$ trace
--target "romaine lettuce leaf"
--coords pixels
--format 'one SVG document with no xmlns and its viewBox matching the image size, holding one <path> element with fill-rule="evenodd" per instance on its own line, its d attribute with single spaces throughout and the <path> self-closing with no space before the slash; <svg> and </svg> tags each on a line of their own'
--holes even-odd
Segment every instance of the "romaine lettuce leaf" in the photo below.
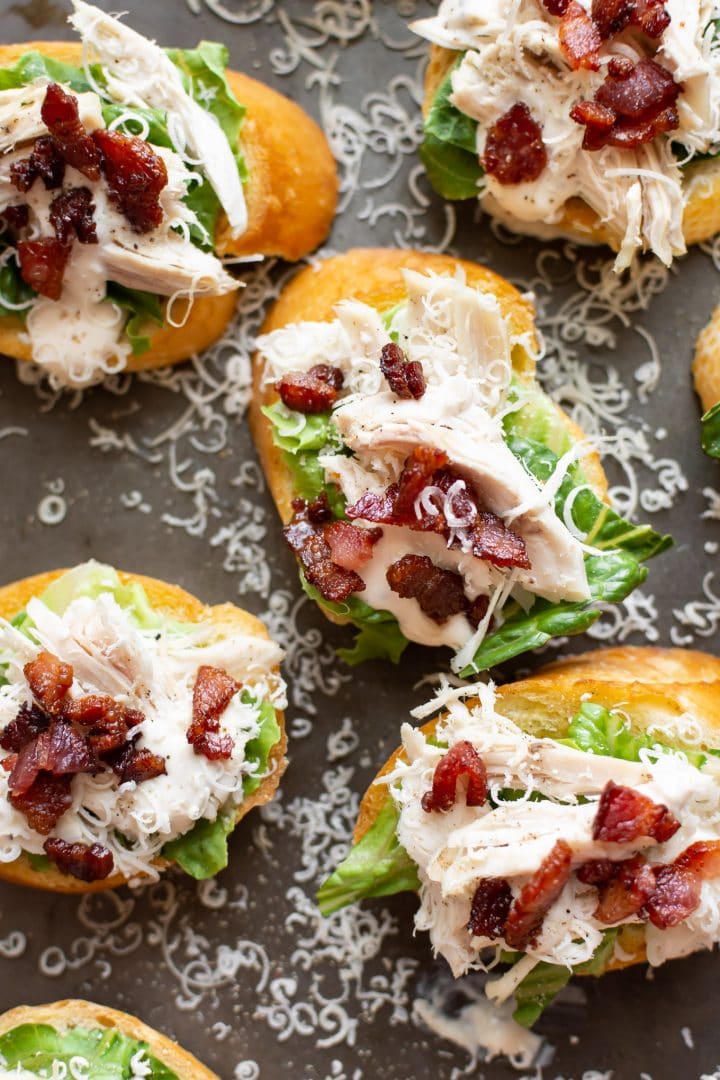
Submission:
<svg viewBox="0 0 720 1080">
<path fill-rule="evenodd" d="M 124 329 L 132 348 L 133 355 L 142 355 L 151 349 L 151 339 L 146 332 L 150 323 L 160 327 L 164 326 L 164 315 L 160 297 L 154 294 L 125 287 L 113 282 L 107 282 L 107 300 L 116 304 L 127 313 L 127 317 Z"/>
<path fill-rule="evenodd" d="M 259 723 L 260 729 L 258 735 L 247 743 L 245 751 L 245 761 L 254 766 L 252 774 L 245 777 L 243 784 L 243 791 L 245 796 L 253 794 L 261 784 L 262 780 L 267 773 L 270 753 L 280 738 L 281 733 L 276 711 L 270 702 L 264 700 L 259 703 Z M 255 701 L 247 691 L 242 691 L 241 700 L 244 704 L 251 704 Z"/>
<path fill-rule="evenodd" d="M 292 477 L 294 490 L 300 498 L 311 501 L 325 491 L 331 510 L 336 518 L 344 517 L 345 500 L 336 485 L 325 483 L 324 471 L 319 462 L 319 454 L 324 453 L 345 453 L 345 447 L 335 426 L 330 412 L 306 415 L 288 410 L 280 400 L 269 406 L 263 406 L 261 410 L 271 423 L 274 444 L 283 451 L 284 461 Z"/>
<path fill-rule="evenodd" d="M 571 968 L 542 962 L 538 963 L 517 987 L 514 994 L 516 1006 L 513 1016 L 515 1021 L 526 1027 L 530 1027 L 568 982 L 573 975 L 600 975 L 604 972 L 613 952 L 618 931 L 616 927 L 604 932 L 601 943 L 590 960 Z M 525 954 L 512 954 L 519 958 Z"/>
<path fill-rule="evenodd" d="M 594 702 L 589 701 L 583 703 L 569 726 L 567 736 L 562 742 L 589 753 L 638 762 L 641 750 L 655 748 L 667 752 L 681 752 L 696 768 L 702 768 L 707 759 L 706 753 L 677 745 L 671 745 L 643 732 L 633 733 L 626 717 Z"/>
<path fill-rule="evenodd" d="M 115 568 L 92 560 L 70 570 L 52 582 L 39 597 L 44 603 L 55 614 L 62 615 L 71 602 L 81 597 L 96 598 L 103 593 L 111 593 L 119 606 L 128 612 L 135 625 L 141 629 L 157 629 L 171 625 L 179 625 L 157 611 L 151 606 L 144 588 L 138 582 L 122 583 Z"/>
<path fill-rule="evenodd" d="M 323 598 L 315 587 L 309 584 L 300 571 L 301 585 L 306 594 L 322 608 L 334 614 L 350 620 L 359 631 L 352 648 L 338 650 L 338 654 L 350 665 L 355 665 L 369 659 L 388 659 L 397 665 L 408 643 L 408 639 L 404 636 L 396 619 L 390 612 L 374 609 L 354 594 L 341 603 L 334 603 Z"/>
<path fill-rule="evenodd" d="M 73 1058 L 83 1058 L 88 1062 L 88 1069 L 82 1073 L 89 1080 L 129 1080 L 135 1074 L 131 1062 L 133 1057 L 141 1050 L 146 1050 L 145 1059 L 151 1069 L 147 1080 L 178 1080 L 177 1075 L 151 1054 L 147 1043 L 126 1036 L 117 1030 L 74 1028 L 62 1033 L 47 1024 L 23 1024 L 0 1036 L 0 1057 L 8 1068 L 18 1067 L 38 1075 L 49 1075 L 56 1061 L 69 1066 Z"/>
<path fill-rule="evenodd" d="M 35 299 L 37 293 L 23 281 L 17 261 L 15 256 L 11 256 L 0 269 L 0 317 L 12 317 L 17 318 L 24 322 L 28 312 L 27 307 L 20 310 L 11 305 L 21 305 Z M 7 247 L 0 238 L 0 250 Z"/>
<path fill-rule="evenodd" d="M 76 93 L 88 92 L 92 89 L 83 69 L 44 55 L 33 49 L 23 54 L 13 66 L 0 68 L 0 91 L 20 88 L 40 78 L 69 85 Z M 101 67 L 93 64 L 90 69 L 92 77 L 100 84 L 104 83 Z"/>
<path fill-rule="evenodd" d="M 317 894 L 319 909 L 326 916 L 343 907 L 366 898 L 386 896 L 406 891 L 418 891 L 420 884 L 416 867 L 399 842 L 396 835 L 398 812 L 392 799 L 388 798 L 372 826 L 359 842 L 353 846 L 345 859 L 320 887 Z"/>
<path fill-rule="evenodd" d="M 719 402 L 705 413 L 702 419 L 702 428 L 701 443 L 703 451 L 708 455 L 715 458 L 720 458 L 720 402 Z"/>
<path fill-rule="evenodd" d="M 418 150 L 432 187 L 446 199 L 459 200 L 475 197 L 478 192 L 478 182 L 484 173 L 478 159 L 476 140 L 477 123 L 459 111 L 449 100 L 452 93 L 451 74 L 462 60 L 460 56 L 437 90 L 424 124 L 425 139 Z"/>
</svg>

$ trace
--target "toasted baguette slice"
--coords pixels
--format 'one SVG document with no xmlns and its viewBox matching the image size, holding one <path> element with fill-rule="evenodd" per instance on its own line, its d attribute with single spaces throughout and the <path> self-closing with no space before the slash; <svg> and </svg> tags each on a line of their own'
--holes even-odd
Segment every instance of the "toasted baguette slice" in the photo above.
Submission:
<svg viewBox="0 0 720 1080">
<path fill-rule="evenodd" d="M 171 1039 L 152 1028 L 130 1014 L 83 1000 L 62 1000 L 47 1005 L 31 1006 L 18 1006 L 0 1016 L 0 1035 L 4 1035 L 22 1025 L 29 1024 L 49 1025 L 59 1032 L 78 1027 L 89 1030 L 117 1031 L 132 1039 L 147 1043 L 151 1054 L 168 1069 L 175 1073 L 179 1080 L 219 1080 L 218 1076 L 203 1065 L 192 1055 Z"/>
<path fill-rule="evenodd" d="M 706 412 L 720 401 L 720 304 L 714 310 L 708 323 L 700 333 L 697 339 L 693 364 L 693 372 L 695 388 L 702 404 L 703 412 Z"/>
<path fill-rule="evenodd" d="M 259 254 L 296 260 L 314 250 L 328 236 L 335 213 L 338 186 L 335 165 L 327 140 L 318 125 L 293 101 L 262 83 L 242 73 L 227 70 L 228 81 L 239 102 L 247 108 L 241 134 L 241 143 L 250 178 L 244 186 L 248 215 L 248 229 L 237 239 L 232 239 L 226 221 L 221 221 L 216 239 L 217 254 L 237 256 Z M 174 364 L 206 349 L 221 336 L 235 310 L 238 295 L 231 293 L 216 297 L 197 297 L 183 326 L 176 328 L 166 324 L 161 328 L 147 327 L 152 348 L 140 356 L 130 355 L 124 370 L 137 371 Z M 82 47 L 78 42 L 37 41 L 0 47 L 0 68 L 14 65 L 25 52 L 34 50 L 70 65 L 81 65 Z M 29 342 L 21 340 L 23 328 L 19 318 L 0 318 L 0 353 L 21 360 L 32 360 Z M 173 309 L 173 320 L 182 323 L 184 302 L 178 302 Z"/>
<path fill-rule="evenodd" d="M 251 614 L 228 603 L 209 607 L 178 586 L 145 576 L 118 571 L 122 583 L 137 583 L 142 586 L 152 607 L 159 612 L 184 622 L 219 621 L 236 625 L 238 632 L 269 639 L 268 631 L 262 622 Z M 54 867 L 40 870 L 34 869 L 28 855 L 24 854 L 12 863 L 0 863 L 0 880 L 50 891 L 71 894 L 101 891 L 114 888 L 126 883 L 123 875 L 117 874 L 100 881 L 86 883 L 62 873 Z M 265 804 L 273 798 L 287 764 L 285 754 L 287 747 L 284 714 L 277 710 L 276 715 L 281 731 L 280 739 L 272 749 L 268 763 L 270 770 L 256 791 L 237 808 L 236 824 L 254 807 Z M 57 570 L 33 576 L 0 588 L 0 617 L 10 620 L 25 608 L 32 597 L 41 595 L 52 582 L 68 571 Z M 156 865 L 165 868 L 171 863 L 160 859 Z"/>
<path fill-rule="evenodd" d="M 699 162 L 684 169 L 686 197 L 682 229 L 687 246 L 706 240 L 720 230 L 720 159 Z M 569 202 L 561 221 L 545 227 L 554 231 L 558 238 L 567 238 L 581 244 L 606 244 L 617 252 L 622 239 L 609 222 L 602 222 L 592 208 L 581 199 L 574 199 Z M 438 89 L 460 53 L 431 44 L 424 90 L 423 113 L 427 116 Z"/>
<path fill-rule="evenodd" d="M 552 663 L 529 678 L 497 688 L 496 709 L 525 731 L 540 736 L 562 738 L 566 736 L 569 723 L 584 701 L 588 699 L 611 710 L 619 707 L 631 720 L 632 729 L 638 731 L 677 719 L 685 712 L 691 712 L 701 725 L 704 745 L 712 748 L 720 743 L 720 658 L 692 650 L 626 646 L 597 650 Z M 372 826 L 389 797 L 385 786 L 371 784 L 361 802 L 353 839 L 356 844 Z M 644 928 L 635 925 L 621 927 L 618 942 L 628 959 L 612 959 L 606 970 L 619 969 L 645 960 Z M 378 778 L 391 771 L 397 760 L 407 760 L 403 750 L 398 749 L 378 773 Z M 427 736 L 433 733 L 438 721 L 437 717 L 421 728 Z"/>
<path fill-rule="evenodd" d="M 486 267 L 449 256 L 397 249 L 355 249 L 302 270 L 284 290 L 270 311 L 261 331 L 265 334 L 292 323 L 304 321 L 331 321 L 335 316 L 334 307 L 339 301 L 351 298 L 365 303 L 381 311 L 390 309 L 406 296 L 402 273 L 403 269 L 452 275 L 459 266 L 466 272 L 468 285 L 475 285 L 496 296 L 514 334 L 534 333 L 533 307 L 508 281 Z M 292 517 L 292 501 L 295 496 L 291 475 L 284 461 L 282 452 L 273 442 L 271 424 L 261 412 L 262 407 L 276 401 L 279 396 L 272 385 L 263 386 L 264 364 L 256 359 L 254 370 L 254 390 L 249 409 L 249 421 L 262 466 L 282 521 L 286 524 Z M 598 453 L 592 452 L 583 458 L 583 467 L 592 486 L 604 500 L 607 496 L 607 482 Z M 535 361 L 530 354 L 518 347 L 512 361 L 516 374 L 528 382 L 534 381 Z M 583 439 L 583 432 L 556 406 L 573 439 Z M 348 621 L 323 610 L 331 621 L 343 623 Z"/>
</svg>

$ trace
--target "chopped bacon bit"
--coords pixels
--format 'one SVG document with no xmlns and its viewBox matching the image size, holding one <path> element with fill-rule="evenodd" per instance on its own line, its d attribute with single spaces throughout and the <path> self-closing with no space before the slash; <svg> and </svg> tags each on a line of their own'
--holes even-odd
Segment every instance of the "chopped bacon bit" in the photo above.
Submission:
<svg viewBox="0 0 720 1080">
<path fill-rule="evenodd" d="M 408 361 L 399 345 L 391 342 L 382 347 L 380 362 L 381 371 L 394 394 L 401 399 L 421 399 L 425 392 L 426 386 L 422 364 L 418 361 Z"/>
<path fill-rule="evenodd" d="M 318 364 L 309 369 L 309 374 L 315 376 L 333 387 L 336 391 L 340 391 L 344 385 L 344 375 L 341 369 L 335 366 L 324 364 Z"/>
<path fill-rule="evenodd" d="M 704 879 L 720 876 L 720 841 L 699 841 L 692 844 L 681 853 L 674 861 L 674 865 L 680 868 L 691 870 Z"/>
<path fill-rule="evenodd" d="M 72 805 L 71 783 L 73 776 L 54 776 L 49 773 L 40 773 L 30 788 L 24 793 L 9 793 L 9 800 L 14 807 L 24 814 L 31 828 L 40 833 L 46 835 L 54 828 L 60 818 Z"/>
<path fill-rule="evenodd" d="M 306 372 L 287 373 L 277 382 L 276 387 L 283 403 L 288 409 L 306 414 L 317 414 L 330 410 L 337 400 L 338 391 L 333 382 L 314 372 L 316 368 Z M 327 365 L 317 365 L 316 367 L 324 367 Z"/>
<path fill-rule="evenodd" d="M 465 613 L 468 621 L 473 628 L 477 629 L 485 617 L 489 606 L 489 597 L 485 595 L 478 595 L 475 599 L 470 602 L 469 610 Z"/>
<path fill-rule="evenodd" d="M 23 671 L 34 699 L 47 713 L 57 714 L 62 711 L 66 697 L 72 685 L 73 679 L 73 670 L 71 665 L 62 662 L 50 652 L 41 651 L 36 658 L 25 665 Z"/>
<path fill-rule="evenodd" d="M 611 878 L 599 884 L 599 901 L 593 916 L 600 922 L 607 925 L 618 922 L 640 912 L 653 895 L 656 888 L 656 879 L 652 868 L 641 855 L 613 864 L 613 874 Z"/>
<path fill-rule="evenodd" d="M 575 0 L 570 0 L 562 17 L 559 29 L 559 37 L 561 50 L 570 67 L 575 70 L 584 69 L 596 71 L 600 68 L 599 51 L 602 45 L 602 40 L 595 24 L 583 6 Z"/>
<path fill-rule="evenodd" d="M 325 537 L 324 524 L 332 518 L 325 493 L 310 504 L 301 498 L 292 502 L 294 512 L 293 517 L 283 531 L 286 542 L 295 554 L 309 583 L 318 589 L 324 599 L 334 602 L 343 602 L 351 593 L 365 590 L 365 583 L 354 570 L 345 569 L 333 561 L 330 546 Z"/>
<path fill-rule="evenodd" d="M 593 840 L 605 842 L 627 843 L 643 836 L 651 837 L 660 844 L 671 838 L 681 825 L 664 804 L 658 804 L 634 789 L 608 781 L 601 795 L 593 825 Z"/>
<path fill-rule="evenodd" d="M 0 748 L 10 752 L 18 753 L 41 733 L 48 728 L 50 721 L 49 716 L 35 704 L 23 703 L 16 717 L 0 733 Z"/>
<path fill-rule="evenodd" d="M 57 300 L 61 297 L 64 273 L 70 250 L 51 237 L 33 241 L 18 242 L 17 251 L 21 274 L 24 281 L 39 294 L 53 300 Z"/>
<path fill-rule="evenodd" d="M 91 694 L 79 699 L 67 701 L 63 715 L 82 726 L 92 729 L 87 737 L 88 745 L 96 756 L 101 756 L 122 747 L 126 742 L 130 724 L 128 716 L 140 716 L 140 722 L 144 719 L 141 714 L 136 714 L 126 710 L 111 697 L 104 695 Z"/>
<path fill-rule="evenodd" d="M 433 776 L 432 789 L 422 796 L 422 808 L 425 812 L 444 811 L 452 810 L 456 802 L 458 781 L 467 777 L 466 806 L 483 806 L 487 797 L 487 771 L 481 757 L 469 741 L 462 740 L 449 749 L 437 764 Z"/>
<path fill-rule="evenodd" d="M 93 133 L 94 141 L 102 156 L 102 171 L 107 181 L 110 198 L 136 232 L 145 233 L 157 227 L 163 221 L 163 210 L 158 198 L 168 182 L 167 170 L 163 160 L 148 143 L 138 137 L 125 135 L 117 131 L 98 130 Z"/>
<path fill-rule="evenodd" d="M 524 949 L 535 942 L 545 916 L 559 896 L 570 875 L 571 870 L 572 850 L 565 841 L 559 840 L 542 862 L 539 868 L 530 878 L 512 904 L 504 929 L 504 939 L 512 949 Z"/>
<path fill-rule="evenodd" d="M 194 748 L 196 754 L 201 754 L 212 761 L 230 758 L 234 745 L 233 739 L 228 735 L 220 735 L 220 718 L 227 708 L 232 698 L 240 688 L 239 684 L 221 669 L 204 664 L 198 670 L 193 693 L 192 714 L 192 722 L 187 732 L 187 740 Z"/>
<path fill-rule="evenodd" d="M 598 859 L 588 861 L 578 868 L 576 873 L 579 880 L 583 883 L 593 885 L 603 884 L 611 880 L 615 874 L 618 864 L 609 859 Z"/>
<path fill-rule="evenodd" d="M 543 5 L 550 15 L 557 17 L 563 16 L 572 0 L 542 0 Z"/>
<path fill-rule="evenodd" d="M 345 521 L 333 521 L 324 528 L 324 538 L 330 549 L 331 559 L 334 564 L 346 570 L 357 570 L 368 563 L 372 558 L 374 546 L 383 535 L 382 529 L 376 528 L 369 529 L 361 528 Z"/>
<path fill-rule="evenodd" d="M 465 612 L 469 605 L 464 589 L 463 578 L 457 573 L 436 567 L 428 556 L 408 554 L 391 565 L 386 572 L 386 578 L 391 590 L 404 599 L 416 599 L 423 613 L 438 624 L 443 624 L 451 616 Z"/>
<path fill-rule="evenodd" d="M 126 743 L 119 752 L 112 758 L 111 767 L 123 783 L 130 782 L 141 783 L 166 774 L 166 762 L 164 758 L 153 753 L 147 748 L 136 748 L 134 744 L 139 736 L 135 736 L 133 741 Z"/>
<path fill-rule="evenodd" d="M 77 169 L 91 180 L 96 181 L 100 179 L 100 155 L 98 149 L 80 121 L 77 98 L 54 82 L 48 86 L 41 112 L 42 119 L 59 146 L 60 152 L 67 164 Z"/>
<path fill-rule="evenodd" d="M 483 162 L 485 171 L 503 185 L 515 184 L 534 181 L 539 177 L 547 163 L 547 153 L 542 140 L 542 128 L 533 118 L 526 104 L 519 102 L 512 106 L 489 130 L 486 141 Z"/>
<path fill-rule="evenodd" d="M 10 170 L 11 182 L 21 192 L 29 191 L 36 179 L 40 178 L 47 190 L 54 190 L 62 186 L 66 165 L 57 142 L 50 136 L 42 136 L 36 140 L 29 157 L 13 163 Z"/>
<path fill-rule="evenodd" d="M 702 882 L 700 876 L 687 867 L 670 864 L 655 869 L 655 888 L 645 907 L 649 920 L 660 929 L 666 929 L 677 925 L 682 922 L 699 906 Z"/>
<path fill-rule="evenodd" d="M 44 843 L 43 848 L 47 856 L 62 873 L 89 883 L 107 878 L 115 867 L 112 853 L 105 847 L 98 843 L 87 845 L 79 842 L 71 843 L 58 838 L 50 838 Z"/>
<path fill-rule="evenodd" d="M 427 446 L 421 446 L 413 449 L 406 459 L 398 481 L 398 488 L 394 506 L 395 516 L 399 519 L 406 519 L 410 524 L 418 521 L 415 509 L 415 502 L 428 484 L 432 484 L 436 472 L 448 464 L 448 458 L 446 452 Z"/>
<path fill-rule="evenodd" d="M 18 232 L 29 225 L 29 206 L 26 204 L 17 204 L 6 207 L 0 214 L 0 219 L 4 220 L 6 226 Z"/>
<path fill-rule="evenodd" d="M 473 936 L 480 936 L 491 939 L 502 937 L 512 902 L 512 892 L 509 882 L 503 878 L 486 878 L 481 880 L 474 893 L 467 928 Z"/>
<path fill-rule="evenodd" d="M 648 36 L 655 39 L 660 38 L 672 19 L 665 9 L 664 0 L 593 0 L 591 15 L 601 37 L 607 39 L 620 33 L 629 25 L 637 26 Z"/>
<path fill-rule="evenodd" d="M 606 145 L 622 148 L 632 148 L 651 141 L 659 134 L 675 129 L 680 122 L 675 102 L 683 86 L 675 82 L 671 73 L 653 60 L 646 58 L 635 64 L 622 56 L 610 61 L 606 78 L 596 93 L 593 102 L 580 102 L 574 106 L 570 113 L 572 119 L 586 127 L 583 149 L 597 150 Z"/>
<path fill-rule="evenodd" d="M 56 197 L 50 205 L 49 219 L 59 242 L 64 245 L 70 245 L 75 235 L 81 244 L 94 244 L 98 243 L 94 216 L 95 208 L 90 190 L 85 187 L 72 189 Z"/>
<path fill-rule="evenodd" d="M 21 795 L 27 793 L 41 772 L 49 773 L 55 776 L 70 776 L 77 773 L 94 771 L 99 767 L 84 738 L 64 719 L 54 718 L 48 730 L 42 732 L 20 751 L 9 778 L 8 787 L 11 793 Z"/>
<path fill-rule="evenodd" d="M 499 517 L 491 512 L 480 510 L 472 529 L 472 551 L 475 556 L 499 567 L 517 567 L 529 569 L 531 565 L 524 540 L 505 525 Z"/>
</svg>

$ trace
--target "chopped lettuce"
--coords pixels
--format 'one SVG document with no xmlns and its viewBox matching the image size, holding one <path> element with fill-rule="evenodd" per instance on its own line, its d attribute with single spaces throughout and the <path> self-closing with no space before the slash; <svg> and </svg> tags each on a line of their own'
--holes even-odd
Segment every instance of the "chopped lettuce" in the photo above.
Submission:
<svg viewBox="0 0 720 1080">
<path fill-rule="evenodd" d="M 702 428 L 701 443 L 703 451 L 708 455 L 715 458 L 720 458 L 720 402 L 719 402 L 705 413 L 702 419 Z"/>
<path fill-rule="evenodd" d="M 311 501 L 325 491 L 332 513 L 338 518 L 344 517 L 345 500 L 336 485 L 326 483 L 323 469 L 318 459 L 321 453 L 340 453 L 346 450 L 329 412 L 306 415 L 289 410 L 279 400 L 271 405 L 262 407 L 262 412 L 272 424 L 273 443 L 282 450 L 285 463 L 292 476 L 294 489 L 299 497 Z"/>
<path fill-rule="evenodd" d="M 377 659 L 388 659 L 397 665 L 409 641 L 403 634 L 395 617 L 390 612 L 374 609 L 354 594 L 341 603 L 334 603 L 323 598 L 315 587 L 309 584 L 301 571 L 300 576 L 302 588 L 320 607 L 333 614 L 348 619 L 358 628 L 359 632 L 351 649 L 338 649 L 338 654 L 349 664 L 353 666 L 366 660 Z"/>
<path fill-rule="evenodd" d="M 573 975 L 601 975 L 605 970 L 614 950 L 618 929 L 613 928 L 604 932 L 602 940 L 591 959 L 572 968 L 541 962 L 534 967 L 517 987 L 514 994 L 516 1006 L 513 1016 L 515 1021 L 526 1027 L 530 1027 L 568 982 Z M 519 959 L 525 954 L 511 954 Z"/>
<path fill-rule="evenodd" d="M 321 913 L 326 916 L 341 908 L 365 898 L 386 896 L 406 891 L 418 891 L 420 884 L 416 867 L 399 842 L 396 835 L 398 812 L 392 799 L 388 798 L 372 826 L 359 842 L 353 846 L 345 859 L 318 889 L 317 898 Z"/>
<path fill-rule="evenodd" d="M 89 92 L 92 88 L 84 71 L 75 65 L 70 65 L 32 49 L 22 55 L 13 66 L 0 68 L 0 91 L 18 89 L 39 79 L 43 79 L 68 85 L 77 93 Z M 97 83 L 103 84 L 104 80 L 101 68 L 97 65 L 92 65 L 90 69 L 91 75 Z"/>
<path fill-rule="evenodd" d="M 53 1065 L 57 1062 L 63 1063 L 68 1070 L 72 1064 L 74 1076 L 78 1057 L 88 1063 L 83 1068 L 83 1076 L 88 1080 L 130 1080 L 136 1073 L 131 1063 L 133 1058 L 141 1051 L 145 1051 L 144 1060 L 149 1066 L 148 1080 L 178 1080 L 177 1074 L 152 1055 L 146 1042 L 129 1037 L 116 1030 L 73 1027 L 62 1033 L 47 1024 L 33 1024 L 27 1023 L 14 1028 L 0 1036 L 0 1059 L 8 1069 L 21 1068 L 39 1076 L 55 1075 Z"/>
<path fill-rule="evenodd" d="M 53 581 L 39 597 L 46 606 L 57 615 L 62 615 L 71 602 L 81 597 L 96 598 L 103 593 L 110 593 L 120 607 L 127 611 L 135 625 L 140 629 L 149 630 L 178 625 L 153 608 L 142 585 L 137 582 L 123 583 L 114 567 L 91 561 L 73 568 Z M 32 627 L 31 620 L 26 615 L 17 617 L 17 626 L 25 632 Z"/>
<path fill-rule="evenodd" d="M 566 744 L 589 753 L 638 762 L 641 750 L 652 749 L 674 753 L 681 752 L 696 768 L 702 768 L 707 759 L 706 754 L 694 749 L 668 744 L 644 732 L 632 733 L 627 717 L 588 700 L 583 703 L 569 725 L 567 738 L 560 741 Z"/>
<path fill-rule="evenodd" d="M 24 321 L 27 315 L 28 308 L 17 309 L 17 305 L 23 305 L 35 298 L 37 294 L 22 278 L 16 257 L 12 255 L 0 269 L 0 317 L 14 317 Z M 0 234 L 0 251 L 3 246 L 2 238 Z"/>
<path fill-rule="evenodd" d="M 108 282 L 107 291 L 107 300 L 116 304 L 126 312 L 127 317 L 124 329 L 132 348 L 133 355 L 141 355 L 151 350 L 151 338 L 146 334 L 151 323 L 161 327 L 165 324 L 161 298 L 155 294 L 125 287 L 113 282 Z"/>
<path fill-rule="evenodd" d="M 264 700 L 259 703 L 259 725 L 260 729 L 258 735 L 247 743 L 245 751 L 245 760 L 253 766 L 253 772 L 244 778 L 243 789 L 245 797 L 253 794 L 258 788 L 267 773 L 270 753 L 280 738 L 281 733 L 276 711 L 270 702 Z M 246 690 L 241 693 L 241 701 L 245 704 L 252 704 L 254 700 Z"/>
<path fill-rule="evenodd" d="M 461 59 L 461 55 L 438 88 L 424 123 L 425 137 L 419 149 L 419 153 L 433 188 L 446 199 L 459 200 L 475 197 L 478 193 L 478 183 L 484 173 L 478 158 L 476 141 L 477 123 L 459 111 L 450 101 L 452 90 L 451 76 Z"/>
</svg>

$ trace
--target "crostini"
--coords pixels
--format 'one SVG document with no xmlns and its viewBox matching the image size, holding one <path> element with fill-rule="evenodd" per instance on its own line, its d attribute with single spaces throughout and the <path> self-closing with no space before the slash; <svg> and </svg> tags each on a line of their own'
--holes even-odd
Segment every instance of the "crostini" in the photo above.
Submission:
<svg viewBox="0 0 720 1080">
<path fill-rule="evenodd" d="M 397 661 L 407 641 L 453 648 L 455 671 L 479 671 L 546 643 L 551 637 L 584 631 L 599 615 L 598 602 L 620 601 L 646 578 L 645 561 L 671 543 L 647 526 L 629 524 L 609 507 L 603 468 L 578 429 L 543 392 L 534 379 L 536 345 L 532 306 L 514 287 L 484 267 L 445 256 L 404 251 L 367 249 L 349 252 L 298 273 L 272 308 L 258 340 L 251 424 L 265 474 L 285 526 L 285 539 L 297 557 L 303 587 L 332 619 L 355 624 L 361 631 L 355 648 L 342 654 L 352 662 L 384 655 Z"/>
<path fill-rule="evenodd" d="M 38 1077 L 82 1076 L 121 1080 L 218 1080 L 217 1076 L 171 1039 L 124 1012 L 82 1000 L 63 1000 L 46 1005 L 17 1007 L 0 1016 L 0 1080 L 34 1080 Z"/>
<path fill-rule="evenodd" d="M 710 320 L 697 337 L 693 367 L 693 372 L 695 387 L 703 408 L 701 439 L 702 449 L 711 457 L 720 458 L 720 305 L 713 312 Z"/>
<path fill-rule="evenodd" d="M 652 251 L 666 264 L 720 229 L 720 164 L 715 153 L 720 142 L 720 53 L 712 8 L 698 0 L 610 3 L 603 0 L 525 0 L 489 5 L 473 0 L 443 0 L 436 14 L 413 24 L 414 30 L 433 45 L 425 85 L 423 158 L 431 184 L 447 199 L 477 198 L 491 217 L 515 231 L 546 238 L 569 237 L 581 243 L 607 243 L 617 252 L 616 270 L 629 266 L 638 251 Z"/>
<path fill-rule="evenodd" d="M 435 700 L 412 714 L 421 719 L 440 709 L 440 715 L 419 729 L 404 724 L 401 747 L 388 762 L 362 800 L 352 850 L 318 892 L 325 915 L 360 899 L 415 889 L 421 895 L 415 926 L 429 932 L 433 949 L 447 960 L 455 976 L 500 962 L 511 966 L 487 983 L 486 994 L 499 1003 L 515 997 L 515 1018 L 529 1027 L 573 974 L 596 974 L 646 960 L 652 965 L 712 946 L 720 940 L 720 659 L 697 652 L 654 648 L 611 648 L 552 664 L 532 677 L 497 689 L 485 684 L 461 688 L 442 685 Z"/>
<path fill-rule="evenodd" d="M 188 358 L 219 339 L 234 312 L 239 281 L 227 268 L 249 257 L 272 254 L 295 260 L 313 250 L 328 234 L 335 210 L 337 186 L 334 162 L 321 130 L 296 104 L 250 77 L 227 69 L 227 48 L 203 41 L 194 49 L 163 49 L 117 19 L 80 0 L 73 0 L 70 20 L 81 42 L 35 42 L 0 47 L 0 353 L 39 364 L 58 386 L 84 387 L 116 372 L 162 366 Z"/>
<path fill-rule="evenodd" d="M 247 811 L 273 797 L 285 766 L 284 684 L 277 670 L 282 654 L 257 618 L 229 604 L 209 608 L 176 586 L 89 561 L 73 569 L 34 576 L 0 590 L 0 879 L 58 892 L 87 892 L 157 878 L 171 862 L 199 880 L 212 876 L 228 864 L 228 836 Z"/>
</svg>

